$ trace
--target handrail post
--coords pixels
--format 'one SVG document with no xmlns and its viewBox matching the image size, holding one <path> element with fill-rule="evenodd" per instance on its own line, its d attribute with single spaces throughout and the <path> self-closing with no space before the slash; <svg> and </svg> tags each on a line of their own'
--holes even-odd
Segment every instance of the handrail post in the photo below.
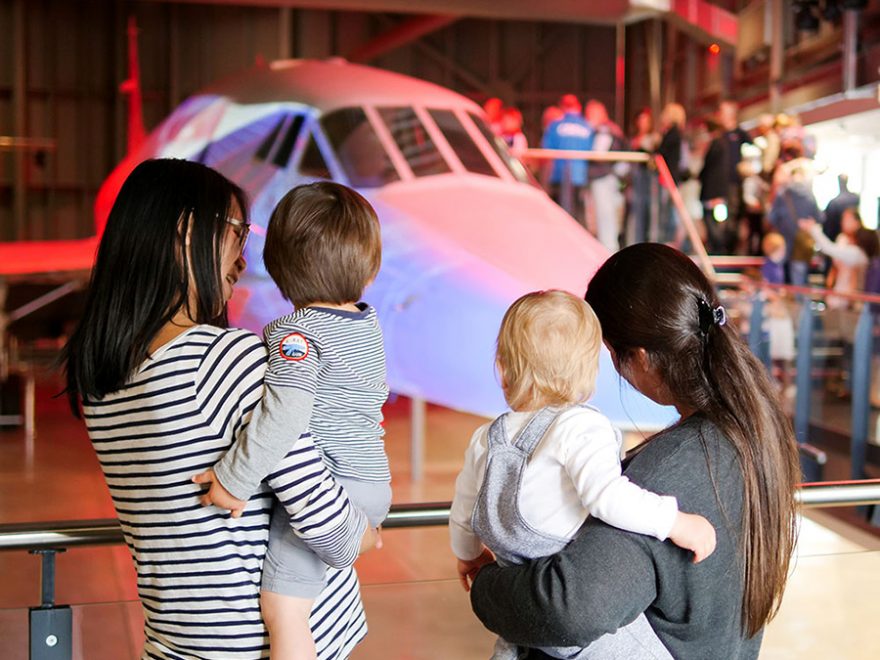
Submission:
<svg viewBox="0 0 880 660">
<path fill-rule="evenodd" d="M 809 417 L 812 382 L 812 345 L 813 323 L 813 306 L 810 298 L 805 295 L 802 299 L 802 310 L 800 315 L 797 339 L 796 374 L 796 393 L 794 425 L 796 439 L 798 443 L 807 443 L 809 439 Z M 805 460 L 801 454 L 802 470 L 806 473 L 811 471 L 805 464 Z"/>
<path fill-rule="evenodd" d="M 797 442 L 808 442 L 809 415 L 811 392 L 811 384 L 813 317 L 813 308 L 812 301 L 807 297 L 803 297 L 797 337 L 796 378 L 796 395 L 795 416 L 794 425 Z"/>
<path fill-rule="evenodd" d="M 872 356 L 873 331 L 872 326 L 873 316 L 870 304 L 864 304 L 856 327 L 853 350 L 851 393 L 852 397 L 851 444 L 851 479 L 855 480 L 864 478 L 867 449 L 867 440 L 870 411 L 870 375 Z M 861 515 L 867 515 L 867 507 L 858 507 Z"/>
<path fill-rule="evenodd" d="M 411 464 L 410 468 L 411 478 L 413 482 L 418 482 L 422 480 L 424 473 L 424 461 L 426 442 L 426 430 L 427 426 L 426 411 L 426 399 L 417 396 L 411 398 Z"/>
<path fill-rule="evenodd" d="M 560 204 L 565 211 L 583 225 L 584 223 L 583 219 L 575 218 L 575 210 L 573 186 L 571 170 L 571 165 L 572 161 L 566 159 L 563 163 L 563 173 L 560 191 Z"/>
<path fill-rule="evenodd" d="M 752 309 L 750 318 L 749 335 L 749 346 L 755 356 L 762 361 L 769 370 L 771 366 L 770 357 L 764 339 L 763 323 L 764 317 L 764 298 L 760 291 L 757 291 L 752 298 Z"/>
<path fill-rule="evenodd" d="M 41 606 L 29 608 L 29 660 L 72 660 L 72 609 L 68 606 L 55 606 L 55 558 L 57 552 L 64 552 L 64 549 L 39 549 L 30 552 L 41 557 Z"/>
<path fill-rule="evenodd" d="M 650 214 L 649 221 L 648 240 L 651 242 L 659 242 L 660 193 L 661 187 L 659 181 L 659 177 L 656 173 L 649 170 L 650 177 L 650 193 L 649 210 Z"/>
</svg>

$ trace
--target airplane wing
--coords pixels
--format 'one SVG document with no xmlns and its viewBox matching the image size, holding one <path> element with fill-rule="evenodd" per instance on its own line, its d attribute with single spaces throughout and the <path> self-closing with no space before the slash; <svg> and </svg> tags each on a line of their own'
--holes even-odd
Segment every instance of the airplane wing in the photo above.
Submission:
<svg viewBox="0 0 880 660">
<path fill-rule="evenodd" d="M 84 239 L 56 241 L 25 241 L 0 243 L 0 277 L 20 277 L 88 271 L 92 269 L 98 244 L 97 236 Z"/>
</svg>

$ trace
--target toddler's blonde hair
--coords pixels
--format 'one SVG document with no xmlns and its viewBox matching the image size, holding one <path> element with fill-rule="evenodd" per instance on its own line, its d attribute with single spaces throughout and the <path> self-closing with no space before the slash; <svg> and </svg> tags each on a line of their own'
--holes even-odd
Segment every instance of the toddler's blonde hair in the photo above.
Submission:
<svg viewBox="0 0 880 660">
<path fill-rule="evenodd" d="M 785 238 L 780 234 L 776 232 L 769 232 L 763 237 L 761 246 L 763 254 L 767 256 L 780 249 L 786 246 Z"/>
<path fill-rule="evenodd" d="M 504 316 L 498 336 L 496 359 L 501 372 L 505 398 L 513 410 L 532 410 L 551 405 L 566 405 L 584 402 L 592 396 L 598 372 L 599 354 L 602 339 L 600 324 L 591 307 L 583 300 L 569 293 L 557 290 L 548 290 L 526 294 L 513 303 Z"/>
</svg>

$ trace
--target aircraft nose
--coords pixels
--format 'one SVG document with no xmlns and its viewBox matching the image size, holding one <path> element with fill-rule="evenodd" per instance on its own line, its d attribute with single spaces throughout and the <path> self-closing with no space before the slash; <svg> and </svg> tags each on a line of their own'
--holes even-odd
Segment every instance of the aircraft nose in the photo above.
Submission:
<svg viewBox="0 0 880 660">
<path fill-rule="evenodd" d="M 507 183 L 493 178 L 473 175 L 462 182 L 462 177 L 442 176 L 388 186 L 376 195 L 376 204 L 407 217 L 410 231 L 423 233 L 428 239 L 445 242 L 522 283 L 522 293 L 539 289 L 558 288 L 583 296 L 589 280 L 608 255 L 607 250 L 544 193 L 528 185 Z"/>
<path fill-rule="evenodd" d="M 383 264 L 378 277 L 366 294 L 379 313 L 387 349 L 389 383 L 392 389 L 451 407 L 491 416 L 507 408 L 494 368 L 496 337 L 505 311 L 516 298 L 531 291 L 558 288 L 582 296 L 593 273 L 605 259 L 608 252 L 538 190 L 526 195 L 489 195 L 491 205 L 475 200 L 473 206 L 440 190 L 430 190 L 417 205 L 403 189 L 400 195 L 383 195 L 373 201 L 383 225 Z M 604 349 L 594 401 L 612 420 L 626 426 L 664 426 L 671 414 L 622 385 Z"/>
</svg>

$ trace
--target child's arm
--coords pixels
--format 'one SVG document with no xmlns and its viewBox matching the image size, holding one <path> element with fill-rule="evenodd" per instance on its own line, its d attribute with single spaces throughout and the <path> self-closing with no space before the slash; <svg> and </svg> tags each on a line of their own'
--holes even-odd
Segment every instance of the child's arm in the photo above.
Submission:
<svg viewBox="0 0 880 660">
<path fill-rule="evenodd" d="M 495 561 L 495 556 L 489 549 L 484 546 L 480 554 L 476 558 L 468 560 L 457 559 L 457 569 L 460 581 L 463 587 L 466 592 L 470 591 L 470 586 L 479 571 L 482 567 Z"/>
<path fill-rule="evenodd" d="M 621 472 L 617 435 L 605 416 L 589 411 L 560 420 L 559 431 L 564 464 L 584 507 L 594 516 L 612 526 L 632 532 L 652 536 L 662 541 L 668 538 L 681 547 L 696 551 L 698 561 L 708 556 L 715 547 L 715 533 L 709 522 L 700 516 L 679 513 L 676 498 L 652 493 L 630 482 Z"/>
<path fill-rule="evenodd" d="M 678 512 L 672 529 L 669 535 L 669 539 L 678 546 L 694 553 L 693 563 L 698 563 L 713 553 L 716 545 L 716 533 L 714 528 L 704 516 Z"/>
<path fill-rule="evenodd" d="M 487 448 L 487 424 L 474 433 L 466 451 L 464 465 L 456 480 L 454 497 L 452 503 L 449 524 L 451 545 L 453 552 L 460 562 L 476 561 L 482 554 L 485 548 L 480 540 L 474 533 L 471 523 L 474 507 L 481 483 L 485 464 Z"/>
<path fill-rule="evenodd" d="M 313 407 L 316 383 L 321 364 L 319 353 L 312 340 L 288 325 L 268 331 L 265 337 L 269 358 L 264 384 L 264 394 L 260 405 L 255 409 L 247 430 L 213 468 L 193 479 L 198 483 L 212 483 L 204 502 L 237 511 L 243 508 L 244 502 L 258 489 L 260 482 L 270 474 L 295 443 L 308 429 Z"/>
</svg>

